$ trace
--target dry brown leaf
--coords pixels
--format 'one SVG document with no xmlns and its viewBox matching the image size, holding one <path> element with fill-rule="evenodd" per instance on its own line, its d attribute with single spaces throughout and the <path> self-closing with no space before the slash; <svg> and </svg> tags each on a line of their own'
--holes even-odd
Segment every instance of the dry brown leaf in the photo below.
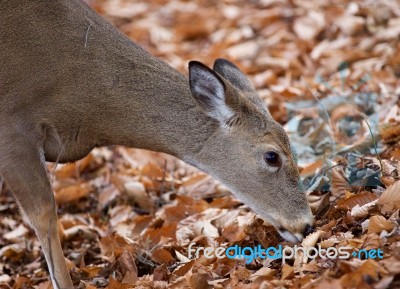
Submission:
<svg viewBox="0 0 400 289">
<path fill-rule="evenodd" d="M 335 244 L 334 240 L 328 239 L 326 240 L 324 240 L 319 243 L 319 245 L 322 247 L 320 248 L 326 249 L 330 247 L 333 247 Z"/>
<path fill-rule="evenodd" d="M 15 281 L 13 288 L 18 289 L 22 289 L 27 287 L 25 286 L 27 286 L 31 287 L 31 283 L 28 277 L 18 276 Z"/>
<path fill-rule="evenodd" d="M 124 283 L 129 284 L 133 284 L 137 282 L 138 281 L 138 277 L 137 277 L 136 273 L 129 271 L 123 276 L 123 278 L 121 282 Z"/>
<path fill-rule="evenodd" d="M 153 216 L 147 215 L 138 215 L 133 218 L 131 223 L 135 226 L 134 227 L 131 231 L 131 236 L 132 238 L 137 237 L 146 229 L 153 220 Z"/>
<path fill-rule="evenodd" d="M 400 137 L 400 123 L 395 123 L 397 124 L 386 124 L 380 127 L 380 131 L 383 142 L 388 143 L 390 143 L 398 141 Z"/>
<path fill-rule="evenodd" d="M 315 196 L 310 194 L 308 197 L 308 201 L 309 201 L 312 212 L 316 215 L 320 212 L 327 208 L 330 204 L 330 198 L 331 194 L 327 193 L 326 194 Z"/>
<path fill-rule="evenodd" d="M 288 279 L 293 277 L 294 275 L 294 268 L 286 263 L 285 264 L 284 263 L 282 267 L 281 271 L 282 269 L 282 274 L 281 279 Z"/>
<path fill-rule="evenodd" d="M 364 28 L 365 24 L 365 19 L 362 17 L 360 17 L 352 15 L 345 14 L 337 19 L 336 23 L 342 30 L 345 34 L 349 34 L 351 35 L 355 34 L 359 32 Z"/>
<path fill-rule="evenodd" d="M 251 281 L 255 282 L 260 278 L 273 276 L 276 274 L 276 270 L 266 267 L 262 267 L 251 275 L 250 278 Z M 286 278 L 281 278 L 284 279 Z"/>
<path fill-rule="evenodd" d="M 139 205 L 139 207 L 151 213 L 154 211 L 155 205 L 153 201 L 149 195 L 146 191 L 145 186 L 140 182 L 134 181 L 130 181 L 124 184 L 124 188 L 126 193 L 133 201 Z"/>
<path fill-rule="evenodd" d="M 312 11 L 312 10 L 304 17 L 302 17 L 295 20 L 293 28 L 298 37 L 305 40 L 312 40 L 321 32 L 325 25 L 325 18 L 323 14 L 321 12 L 317 11 Z"/>
<path fill-rule="evenodd" d="M 2 256 L 5 260 L 10 261 L 19 261 L 23 255 L 24 251 L 23 245 L 22 247 L 21 244 L 16 243 L 12 243 L 14 244 L 7 245 L 0 248 L 0 256 Z"/>
<path fill-rule="evenodd" d="M 135 259 L 133 255 L 128 251 L 124 251 L 117 261 L 120 267 L 122 275 L 124 275 L 124 276 L 128 273 L 130 273 L 130 278 L 132 281 L 132 277 L 135 276 L 136 276 L 137 279 L 138 270 L 136 266 Z"/>
<path fill-rule="evenodd" d="M 94 240 L 98 237 L 97 236 L 96 232 L 86 225 L 76 225 L 62 231 L 63 232 L 62 236 L 65 241 L 69 240 L 78 236 L 87 240 Z"/>
<path fill-rule="evenodd" d="M 186 288 L 190 288 L 189 285 L 188 281 L 186 276 L 182 276 L 175 279 L 171 280 L 171 282 L 168 287 L 168 289 L 177 289 Z"/>
<path fill-rule="evenodd" d="M 331 191 L 333 196 L 335 197 L 339 197 L 343 195 L 346 191 L 352 191 L 352 189 L 348 182 L 344 176 L 344 173 L 342 168 L 338 167 L 334 167 L 333 169 L 332 167 L 332 178 Z"/>
<path fill-rule="evenodd" d="M 210 289 L 213 287 L 212 286 L 208 284 L 209 275 L 206 273 L 194 273 L 187 275 L 186 278 L 190 287 L 190 288 L 197 289 Z"/>
<path fill-rule="evenodd" d="M 222 231 L 222 236 L 226 238 L 228 241 L 233 242 L 238 242 L 242 240 L 247 236 L 245 228 L 246 227 L 240 226 L 237 224 L 233 224 L 235 225 L 228 226 L 223 228 Z"/>
<path fill-rule="evenodd" d="M 230 196 L 226 196 L 221 198 L 216 198 L 210 203 L 210 207 L 213 208 L 227 208 L 227 209 L 235 207 L 241 204 L 241 203 L 239 200 L 235 199 Z"/>
<path fill-rule="evenodd" d="M 387 187 L 388 187 L 394 184 L 396 181 L 393 177 L 389 177 L 383 176 L 381 178 L 381 182 Z"/>
<path fill-rule="evenodd" d="M 164 225 L 163 227 L 159 228 L 150 228 L 145 231 L 141 236 L 141 240 L 145 241 L 146 242 L 151 242 L 151 244 L 155 245 L 159 244 L 160 240 L 163 239 L 167 239 L 176 240 L 177 223 L 172 223 L 172 224 Z"/>
<path fill-rule="evenodd" d="M 190 262 L 186 263 L 181 266 L 177 267 L 173 272 L 174 275 L 179 276 L 185 276 L 192 268 L 195 263 L 195 260 L 191 260 Z"/>
<path fill-rule="evenodd" d="M 84 197 L 88 196 L 92 191 L 92 186 L 87 183 L 79 183 L 77 184 L 64 187 L 55 192 L 55 200 L 57 204 L 63 204 L 73 202 L 75 202 Z"/>
<path fill-rule="evenodd" d="M 301 169 L 301 171 L 300 175 L 304 178 L 309 177 L 314 175 L 319 171 L 320 171 L 324 164 L 324 160 L 321 158 L 319 159 L 311 164 L 310 164 L 305 167 Z"/>
<path fill-rule="evenodd" d="M 153 273 L 153 280 L 155 281 L 168 280 L 168 278 L 170 275 L 170 273 L 166 265 L 164 264 L 162 264 L 156 268 Z"/>
<path fill-rule="evenodd" d="M 317 272 L 321 271 L 321 268 L 320 268 L 315 260 L 311 260 L 309 263 L 305 264 L 300 268 L 301 270 L 301 272 Z"/>
<path fill-rule="evenodd" d="M 397 148 L 395 149 L 391 151 L 390 150 L 390 155 L 394 160 L 399 161 L 400 161 L 400 148 Z M 400 124 L 399 127 L 399 135 L 398 135 L 400 138 Z"/>
<path fill-rule="evenodd" d="M 203 200 L 197 200 L 193 198 L 181 195 L 177 195 L 177 204 L 174 206 L 170 206 L 165 208 L 165 221 L 167 224 L 174 223 L 186 218 L 187 216 L 195 214 L 200 213 L 208 208 L 209 204 Z"/>
<path fill-rule="evenodd" d="M 362 249 L 368 250 L 373 249 L 377 249 L 381 248 L 383 243 L 382 240 L 378 234 L 372 233 L 370 234 L 368 234 L 364 241 L 362 245 Z"/>
<path fill-rule="evenodd" d="M 204 16 L 201 11 L 188 11 L 185 13 L 177 13 L 174 15 L 175 21 L 175 31 L 174 35 L 179 41 L 186 40 L 192 40 L 200 38 L 207 37 L 211 32 L 214 28 L 215 24 L 215 20 L 210 18 L 210 21 L 204 21 L 205 14 Z M 188 25 L 189 22 L 192 25 Z"/>
<path fill-rule="evenodd" d="M 94 155 L 90 153 L 85 157 L 77 162 L 64 164 L 62 165 L 58 165 L 54 173 L 55 177 L 58 179 L 72 178 L 76 178 L 91 165 L 92 162 L 95 161 Z"/>
<path fill-rule="evenodd" d="M 7 240 L 12 241 L 17 241 L 24 236 L 29 232 L 27 228 L 22 224 L 21 223 L 18 227 L 13 230 L 6 233 L 2 236 Z"/>
<path fill-rule="evenodd" d="M 117 198 L 121 193 L 120 192 L 112 183 L 111 185 L 101 191 L 98 198 L 100 210 L 104 208 Z"/>
<path fill-rule="evenodd" d="M 364 217 L 368 215 L 371 208 L 375 207 L 378 201 L 378 199 L 376 199 L 376 200 L 360 206 L 359 204 L 355 205 L 351 210 L 351 216 L 356 217 Z"/>
<path fill-rule="evenodd" d="M 157 165 L 151 162 L 150 161 L 142 170 L 142 174 L 148 177 L 153 178 L 162 178 L 164 175 L 163 170 Z"/>
<path fill-rule="evenodd" d="M 385 219 L 383 216 L 378 215 L 376 216 L 372 216 L 369 221 L 368 232 L 369 234 L 373 233 L 377 233 L 378 234 L 385 230 L 385 231 L 389 232 L 393 229 L 395 225 L 391 222 Z"/>
<path fill-rule="evenodd" d="M 101 267 L 97 266 L 87 266 L 89 267 L 80 268 L 80 270 L 81 270 L 85 273 L 85 277 L 92 278 L 93 278 L 99 274 L 102 269 Z"/>
<path fill-rule="evenodd" d="M 110 277 L 108 287 L 107 285 L 106 289 L 131 289 L 134 287 L 131 285 L 122 283 L 116 280 L 112 277 Z"/>
<path fill-rule="evenodd" d="M 318 230 L 315 232 L 310 234 L 305 238 L 303 240 L 301 244 L 301 245 L 305 250 L 309 250 L 307 249 L 313 247 L 317 244 L 317 242 L 323 233 L 322 231 Z M 295 257 L 294 268 L 295 266 L 296 271 L 300 271 L 303 264 L 308 262 L 308 258 L 307 255 L 300 251 Z"/>
<path fill-rule="evenodd" d="M 246 42 L 237 44 L 237 45 L 232 46 L 227 50 L 227 54 L 233 59 L 246 59 L 253 58 L 257 53 L 260 47 L 258 42 L 253 40 Z"/>
<path fill-rule="evenodd" d="M 338 279 L 334 279 L 330 278 L 325 275 L 324 274 L 317 284 L 315 284 L 316 286 L 310 288 L 321 289 L 346 289 L 349 287 L 343 287 L 341 281 Z M 313 279 L 311 283 L 315 283 Z M 367 289 L 366 287 L 365 289 Z"/>
<path fill-rule="evenodd" d="M 120 205 L 112 208 L 109 212 L 110 217 L 109 221 L 112 226 L 115 227 L 119 224 L 125 222 L 129 221 L 135 214 L 133 211 L 131 206 L 125 205 Z"/>
<path fill-rule="evenodd" d="M 13 279 L 7 274 L 3 274 L 3 272 L 0 276 L 0 284 L 8 283 L 12 281 Z M 43 283 L 39 284 L 39 287 L 41 284 Z M 44 287 L 42 288 L 46 288 L 48 287 Z M 51 282 L 49 281 L 48 281 L 49 283 Z"/>
<path fill-rule="evenodd" d="M 301 244 L 302 244 L 303 247 L 314 247 L 319 239 L 322 233 L 322 231 L 318 230 L 317 231 L 310 234 L 305 238 L 304 239 Z"/>
<path fill-rule="evenodd" d="M 196 221 L 198 222 L 194 223 L 193 230 L 196 236 L 198 236 L 203 235 L 208 237 L 215 238 L 219 237 L 219 233 L 217 228 L 210 223 L 212 222 L 205 220 L 201 221 Z"/>
<path fill-rule="evenodd" d="M 232 209 L 230 210 L 223 210 L 221 211 L 221 215 L 217 218 L 213 220 L 213 224 L 218 228 L 224 228 L 233 225 L 238 222 L 238 219 L 241 214 L 242 213 L 240 209 Z M 247 218 L 250 219 L 250 216 Z"/>
<path fill-rule="evenodd" d="M 152 252 L 151 258 L 156 262 L 161 264 L 165 263 L 169 263 L 174 261 L 175 260 L 172 256 L 170 252 L 163 248 L 158 248 Z"/>
<path fill-rule="evenodd" d="M 212 194 L 219 194 L 215 191 L 217 187 L 217 183 L 208 175 L 203 173 L 197 173 L 185 178 L 180 187 L 178 193 L 182 195 L 198 196 L 199 198 L 203 198 L 207 195 Z"/>
<path fill-rule="evenodd" d="M 217 228 L 211 223 L 214 220 L 219 220 L 225 215 L 224 210 L 217 209 L 213 208 L 210 208 L 200 213 L 194 214 L 184 219 L 179 222 L 177 227 L 176 236 L 178 243 L 182 246 L 187 246 L 193 238 L 202 236 L 208 237 L 215 238 L 219 236 L 219 232 Z"/>
<path fill-rule="evenodd" d="M 232 273 L 231 271 L 231 284 L 237 284 L 241 281 L 249 280 L 249 279 L 251 276 L 251 271 L 244 267 L 240 265 L 236 267 L 235 267 L 233 271 Z"/>
<path fill-rule="evenodd" d="M 345 274 L 341 279 L 342 286 L 345 288 L 371 288 L 367 281 L 372 279 L 373 281 L 377 281 L 380 274 L 387 274 L 387 271 L 375 261 L 371 259 L 368 259 L 362 263 L 362 265 L 358 269 L 353 272 Z"/>
<path fill-rule="evenodd" d="M 400 209 L 400 181 L 397 181 L 392 185 L 385 190 L 380 197 L 377 203 L 379 205 L 386 205 L 393 209 Z"/>
<path fill-rule="evenodd" d="M 53 287 L 51 283 L 51 281 L 46 281 L 41 283 L 34 288 L 38 289 L 53 289 Z M 96 289 L 95 286 L 90 285 L 86 285 L 86 289 Z M 91 287 L 88 287 L 89 286 Z"/>
<path fill-rule="evenodd" d="M 400 274 L 400 257 L 398 256 L 391 256 L 389 257 L 384 259 L 379 262 L 389 273 L 394 275 L 396 274 Z"/>
<path fill-rule="evenodd" d="M 100 240 L 99 246 L 101 251 L 102 257 L 107 259 L 109 262 L 113 262 L 117 259 L 126 251 L 130 252 L 133 256 L 135 256 L 136 250 L 134 246 L 132 241 L 125 237 L 121 236 L 117 234 L 113 234 L 115 235 L 110 235 L 101 239 Z"/>
<path fill-rule="evenodd" d="M 190 262 L 190 259 L 186 256 L 175 250 L 175 254 L 177 258 L 180 262 L 185 263 Z"/>
<path fill-rule="evenodd" d="M 367 192 L 362 192 L 364 193 L 360 193 L 353 195 L 346 199 L 339 200 L 337 204 L 338 207 L 350 210 L 357 205 L 362 206 L 371 202 L 372 202 L 379 198 L 376 194 Z"/>
</svg>

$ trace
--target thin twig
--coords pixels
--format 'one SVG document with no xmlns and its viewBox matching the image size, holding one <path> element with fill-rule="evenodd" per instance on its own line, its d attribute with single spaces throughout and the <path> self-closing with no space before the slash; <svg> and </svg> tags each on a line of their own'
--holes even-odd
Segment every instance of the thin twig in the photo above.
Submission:
<svg viewBox="0 0 400 289">
<path fill-rule="evenodd" d="M 361 113 L 361 115 L 366 123 L 368 127 L 373 143 L 374 148 L 376 156 L 378 159 L 380 164 L 380 168 L 382 176 L 383 176 L 383 166 L 382 161 L 379 154 L 377 149 L 377 145 L 376 140 L 369 123 L 367 115 L 366 115 L 363 113 Z"/>
<path fill-rule="evenodd" d="M 326 108 L 323 104 L 319 99 L 318 97 L 312 90 L 308 84 L 306 84 L 308 89 L 311 93 L 319 105 L 320 105 L 321 109 L 325 115 L 326 119 L 327 117 L 328 124 L 330 131 L 331 138 L 333 142 L 331 158 L 336 155 L 336 142 L 334 134 L 334 131 L 332 126 L 332 122 L 330 118 L 329 114 Z"/>
<path fill-rule="evenodd" d="M 314 176 L 310 182 L 310 184 L 305 191 L 307 192 L 312 186 L 317 178 L 318 177 L 323 174 L 327 173 L 330 170 L 338 166 L 343 166 L 343 164 L 338 164 L 334 165 L 330 167 L 326 167 L 325 169 L 323 168 Z"/>
</svg>

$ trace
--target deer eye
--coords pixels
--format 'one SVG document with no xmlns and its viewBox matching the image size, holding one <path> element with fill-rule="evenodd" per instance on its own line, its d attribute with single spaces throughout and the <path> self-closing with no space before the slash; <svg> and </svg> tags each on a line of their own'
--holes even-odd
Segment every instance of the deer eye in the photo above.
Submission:
<svg viewBox="0 0 400 289">
<path fill-rule="evenodd" d="M 267 151 L 264 156 L 264 160 L 271 166 L 280 166 L 281 162 L 280 159 L 279 154 L 273 151 Z"/>
</svg>

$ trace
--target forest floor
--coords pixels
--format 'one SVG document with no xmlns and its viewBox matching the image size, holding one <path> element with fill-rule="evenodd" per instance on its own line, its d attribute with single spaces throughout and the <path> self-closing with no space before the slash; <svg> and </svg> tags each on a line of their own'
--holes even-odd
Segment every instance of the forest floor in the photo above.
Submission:
<svg viewBox="0 0 400 289">
<path fill-rule="evenodd" d="M 295 247 L 281 238 L 274 228 L 258 218 L 223 186 L 207 175 L 168 155 L 123 147 L 98 148 L 82 160 L 72 164 L 48 165 L 59 213 L 59 231 L 74 284 L 80 288 L 236 288 L 241 289 L 260 288 L 371 289 L 400 288 L 400 144 L 400 3 L 396 1 L 303 1 L 297 0 L 223 1 L 201 0 L 188 1 L 170 0 L 130 1 L 124 0 L 86 1 L 132 40 L 186 75 L 188 60 L 200 60 L 211 67 L 216 58 L 227 58 L 239 66 L 250 78 L 275 119 L 284 126 L 297 153 L 301 174 L 316 220 L 316 232 L 304 239 L 301 245 L 305 248 L 339 249 L 349 253 L 347 258 L 309 258 L 301 253 L 283 260 L 256 258 L 247 263 L 245 259 L 189 257 L 188 246 L 193 241 L 197 246 L 228 247 L 237 245 L 243 247 Z M 0 288 L 51 288 L 47 268 L 36 235 L 24 219 L 5 183 L 0 197 Z"/>
</svg>

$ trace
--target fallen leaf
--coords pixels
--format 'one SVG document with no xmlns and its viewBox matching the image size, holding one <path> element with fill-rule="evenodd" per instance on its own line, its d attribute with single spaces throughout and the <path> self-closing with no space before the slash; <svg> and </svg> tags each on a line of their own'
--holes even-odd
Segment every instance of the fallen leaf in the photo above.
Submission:
<svg viewBox="0 0 400 289">
<path fill-rule="evenodd" d="M 352 189 L 344 175 L 343 169 L 339 167 L 334 167 L 332 170 L 332 178 L 331 191 L 333 196 L 338 197 L 342 196 L 346 191 L 352 191 Z"/>
<path fill-rule="evenodd" d="M 338 207 L 350 210 L 354 207 L 358 205 L 358 206 L 362 206 L 366 204 L 369 204 L 379 198 L 376 194 L 367 192 L 357 194 L 353 195 L 346 199 L 339 200 L 337 204 Z"/>
<path fill-rule="evenodd" d="M 378 234 L 385 230 L 385 231 L 389 232 L 394 228 L 394 224 L 391 222 L 385 219 L 383 216 L 378 215 L 376 216 L 372 216 L 370 219 L 368 229 L 368 233 L 376 233 Z"/>
<path fill-rule="evenodd" d="M 3 239 L 4 238 L 10 241 L 16 241 L 23 237 L 24 236 L 28 233 L 28 229 L 22 224 L 21 223 L 18 227 L 13 230 L 8 232 L 3 235 Z"/>
<path fill-rule="evenodd" d="M 163 248 L 158 248 L 152 252 L 151 258 L 156 262 L 161 264 L 165 263 L 169 263 L 174 261 L 175 260 L 172 256 L 170 252 Z"/>
<path fill-rule="evenodd" d="M 380 197 L 377 203 L 379 205 L 385 206 L 386 204 L 386 207 L 390 206 L 390 208 L 396 209 L 400 209 L 400 181 L 397 181 L 392 185 L 385 190 Z"/>
<path fill-rule="evenodd" d="M 55 200 L 57 204 L 64 204 L 78 201 L 80 199 L 89 195 L 92 191 L 93 190 L 91 186 L 87 183 L 79 183 L 77 184 L 64 187 L 55 192 Z"/>
<path fill-rule="evenodd" d="M 282 274 L 281 279 L 288 279 L 293 277 L 294 275 L 294 268 L 286 263 L 285 264 L 284 263 L 282 267 L 281 271 L 282 269 Z"/>
<path fill-rule="evenodd" d="M 360 206 L 359 204 L 355 205 L 351 210 L 351 216 L 356 217 L 364 217 L 368 215 L 371 208 L 375 207 L 378 201 L 378 199 L 375 200 Z"/>
</svg>

